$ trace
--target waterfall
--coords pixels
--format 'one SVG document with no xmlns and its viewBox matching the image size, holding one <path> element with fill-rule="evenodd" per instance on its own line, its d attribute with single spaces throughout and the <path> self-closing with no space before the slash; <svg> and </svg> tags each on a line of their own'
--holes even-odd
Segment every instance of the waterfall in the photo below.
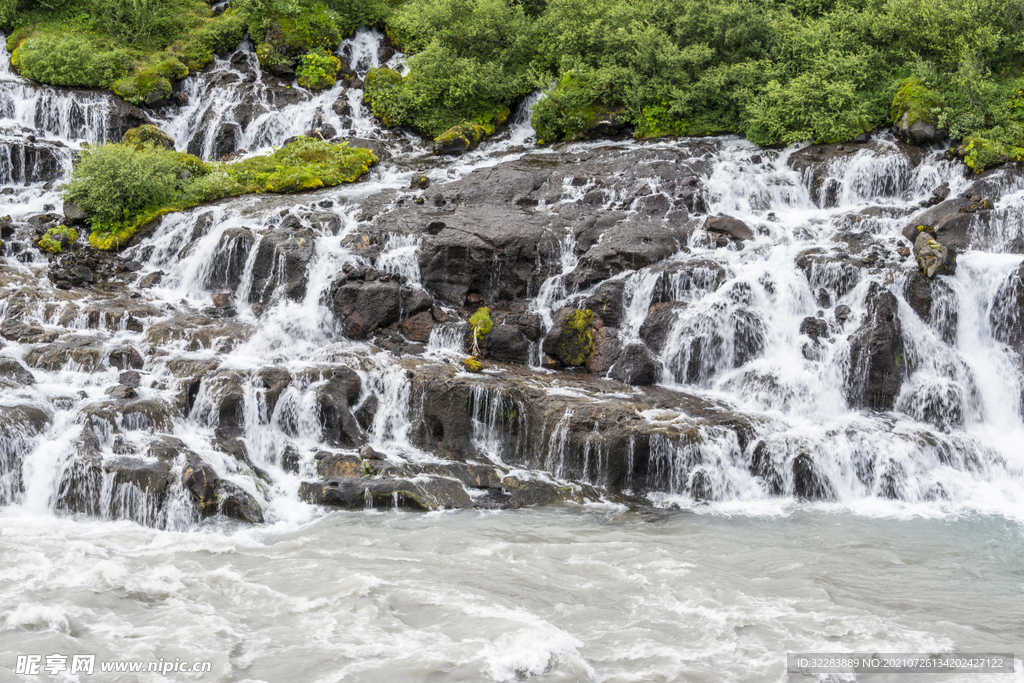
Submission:
<svg viewBox="0 0 1024 683">
<path fill-rule="evenodd" d="M 265 521 L 306 519 L 310 512 L 297 502 L 304 485 L 362 474 L 358 505 L 408 504 L 411 489 L 435 475 L 459 491 L 420 496 L 448 502 L 514 495 L 499 482 L 512 471 L 521 483 L 568 492 L 570 479 L 651 505 L 761 505 L 767 500 L 897 501 L 1004 513 L 1024 498 L 1020 366 L 1024 184 L 1010 167 L 985 177 L 994 206 L 964 219 L 971 228 L 955 275 L 922 281 L 900 233 L 942 186 L 958 198 L 972 182 L 937 149 L 911 156 L 885 134 L 826 159 L 811 146 L 767 151 L 733 138 L 645 143 L 597 141 L 536 149 L 529 121 L 540 92 L 520 101 L 507 129 L 460 159 L 432 157 L 426 141 L 379 127 L 348 80 L 317 93 L 264 73 L 248 41 L 180 84 L 184 98 L 151 116 L 179 148 L 212 160 L 240 150 L 256 154 L 314 129 L 327 138 L 374 140 L 392 154 L 359 183 L 288 197 L 243 197 L 164 216 L 149 235 L 110 260 L 133 284 L 60 292 L 46 273 L 70 266 L 30 250 L 9 253 L 1 322 L 16 325 L 0 354 L 0 413 L 11 421 L 0 426 L 0 500 L 45 514 L 76 512 L 171 529 L 190 528 L 212 513 Z M 0 197 L 24 240 L 39 212 L 56 210 L 52 182 L 68 174 L 76 148 L 111 137 L 120 104 L 111 96 L 36 86 L 10 73 L 5 53 L 0 78 L 0 184 L 18 186 Z M 658 387 L 626 387 L 614 380 L 625 356 L 601 369 L 552 371 L 545 350 L 564 310 L 582 308 L 605 301 L 601 351 L 640 350 Z M 882 400 L 871 394 L 870 326 L 888 314 L 898 382 Z M 336 54 L 358 79 L 380 64 L 382 33 L 363 27 L 340 45 Z M 468 314 L 490 305 L 496 330 L 484 346 L 482 374 L 466 373 Z M 453 282 L 490 268 L 522 284 L 458 285 L 442 292 L 426 270 L 438 261 L 452 263 Z M 707 230 L 706 218 L 721 213 L 748 225 L 751 238 L 733 241 Z M 540 246 L 511 242 L 518 215 L 543 229 Z M 488 192 L 511 199 L 494 210 L 473 182 L 493 171 Z M 510 226 L 483 237 L 472 231 L 495 215 Z M 409 190 L 413 173 L 430 178 L 429 190 Z M 521 265 L 518 250 L 535 247 L 534 262 Z M 658 231 L 678 230 L 662 248 Z"/>
</svg>

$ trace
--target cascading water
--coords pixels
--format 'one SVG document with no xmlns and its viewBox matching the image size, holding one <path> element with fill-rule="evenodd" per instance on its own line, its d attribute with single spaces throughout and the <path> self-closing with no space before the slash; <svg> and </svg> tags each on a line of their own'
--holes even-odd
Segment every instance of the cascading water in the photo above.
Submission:
<svg viewBox="0 0 1024 683">
<path fill-rule="evenodd" d="M 362 103 L 362 91 L 343 82 L 318 94 L 263 73 L 249 41 L 181 84 L 186 99 L 149 116 L 183 149 L 209 159 L 283 145 L 288 138 L 317 130 L 325 137 L 384 144 L 388 156 L 359 183 L 289 197 L 247 196 L 166 216 L 148 235 L 110 261 L 109 277 L 90 286 L 58 289 L 55 272 L 68 266 L 29 247 L 5 252 L 0 299 L 0 502 L 15 539 L 3 551 L 28 566 L 37 560 L 20 528 L 40 528 L 47 559 L 65 540 L 48 521 L 76 516 L 72 533 L 102 539 L 107 533 L 141 549 L 101 580 L 147 604 L 173 603 L 191 581 L 183 568 L 140 587 L 127 577 L 166 546 L 182 549 L 200 581 L 238 586 L 275 604 L 257 571 L 206 565 L 229 551 L 369 564 L 353 571 L 353 590 L 378 617 L 350 616 L 368 633 L 379 616 L 424 600 L 435 610 L 459 603 L 460 615 L 493 628 L 481 655 L 472 638 L 446 631 L 441 643 L 399 620 L 375 642 L 360 642 L 346 671 L 379 681 L 420 669 L 397 667 L 374 678 L 372 659 L 405 656 L 390 644 L 392 631 L 419 657 L 443 651 L 428 669 L 464 668 L 467 679 L 554 675 L 576 680 L 678 679 L 681 664 L 661 660 L 688 637 L 700 649 L 686 656 L 704 673 L 715 668 L 702 652 L 721 647 L 777 649 L 1010 647 L 1019 633 L 987 642 L 976 626 L 993 615 L 962 617 L 935 607 L 927 620 L 883 619 L 848 602 L 775 587 L 785 598 L 723 593 L 691 548 L 669 548 L 659 528 L 621 534 L 622 506 L 663 515 L 663 508 L 685 507 L 702 527 L 699 548 L 723 544 L 716 558 L 768 543 L 779 555 L 743 555 L 743 587 L 765 579 L 745 575 L 765 557 L 775 575 L 815 581 L 812 559 L 794 568 L 787 543 L 811 558 L 835 512 L 861 541 L 912 534 L 891 518 L 917 517 L 925 534 L 942 539 L 952 525 L 968 545 L 978 538 L 975 527 L 1021 520 L 1024 181 L 1014 167 L 990 173 L 983 187 L 934 150 L 917 155 L 885 135 L 830 158 L 811 149 L 763 150 L 736 139 L 588 143 L 535 148 L 529 115 L 542 92 L 520 103 L 506 130 L 458 159 L 432 157 L 420 139 L 380 129 Z M 615 640 L 621 613 L 588 615 L 608 627 L 604 636 L 533 605 L 476 599 L 476 584 L 434 597 L 434 584 L 414 585 L 396 569 L 383 586 L 375 576 L 408 546 L 450 544 L 461 564 L 516 574 L 536 528 L 509 533 L 520 517 L 412 517 L 365 512 L 586 503 L 574 521 L 552 517 L 548 527 L 592 525 L 608 546 L 569 551 L 545 572 L 558 579 L 580 567 L 579 581 L 607 581 L 608 594 L 656 595 L 672 644 L 622 636 L 629 648 L 637 639 L 653 649 L 623 661 Z M 111 97 L 45 88 L 18 79 L 0 54 L 0 206 L 21 233 L 36 235 L 35 214 L 60 208 L 56 187 L 82 143 L 111 139 L 124 123 L 123 105 Z M 960 212 L 969 225 L 955 275 L 926 280 L 900 232 L 935 201 L 983 191 L 992 202 L 982 213 Z M 0 629 L 63 638 L 80 617 L 37 609 L 1 580 L 0 594 L 31 606 L 4 615 Z M 224 680 L 280 678 L 224 621 L 202 627 L 230 653 Z M 590 357 L 576 370 L 558 360 L 567 310 L 590 307 L 598 320 Z M 380 31 L 362 28 L 337 49 L 342 62 L 360 78 L 380 63 Z M 310 598 L 301 608 L 274 607 L 295 632 L 314 632 L 332 617 Z M 484 370 L 463 364 L 472 346 L 468 315 L 487 305 L 494 325 L 479 343 Z M 464 524 L 497 544 L 485 553 L 436 528 Z M 724 236 L 705 221 L 721 213 L 750 227 L 749 239 Z M 408 540 L 379 556 L 372 528 L 381 523 Z M 668 573 L 704 581 L 692 596 L 666 583 Z M 892 348 L 890 373 L 880 381 L 876 348 Z M 339 518 L 304 500 L 358 511 Z M 225 518 L 268 525 L 235 533 Z M 423 567 L 441 561 L 435 549 L 422 552 Z M 62 588 L 55 575 L 39 579 L 47 589 Z M 795 535 L 770 525 L 781 514 Z M 731 669 L 724 679 L 756 680 Z M 197 528 L 228 530 L 223 534 L 195 534 Z"/>
</svg>

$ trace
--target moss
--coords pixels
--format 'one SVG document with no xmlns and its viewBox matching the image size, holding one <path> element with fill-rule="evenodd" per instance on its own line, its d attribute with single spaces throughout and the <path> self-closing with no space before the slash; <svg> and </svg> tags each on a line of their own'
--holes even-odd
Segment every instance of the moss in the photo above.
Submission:
<svg viewBox="0 0 1024 683">
<path fill-rule="evenodd" d="M 40 249 L 52 254 L 58 254 L 76 242 L 79 236 L 77 231 L 72 228 L 61 225 L 48 230 L 37 243 Z"/>
<path fill-rule="evenodd" d="M 174 56 L 164 52 L 154 55 L 147 61 L 137 65 L 123 77 L 118 79 L 111 88 L 113 92 L 127 101 L 140 106 L 154 106 L 167 100 L 173 91 L 172 81 L 176 81 L 188 75 L 189 69 Z"/>
<path fill-rule="evenodd" d="M 594 332 L 591 328 L 595 314 L 589 309 L 573 311 L 567 318 L 564 329 L 559 337 L 556 350 L 558 357 L 565 365 L 578 367 L 585 365 L 594 352 L 596 344 Z"/>
<path fill-rule="evenodd" d="M 164 149 L 173 150 L 175 145 L 173 139 L 167 134 L 154 125 L 149 124 L 145 124 L 128 130 L 122 137 L 121 143 L 129 144 L 139 147 L 146 144 L 166 148 Z"/>
<path fill-rule="evenodd" d="M 477 339 L 482 339 L 492 330 L 493 324 L 490 314 L 490 309 L 487 307 L 480 307 L 470 317 L 468 322 L 473 329 Z"/>
<path fill-rule="evenodd" d="M 89 243 L 93 248 L 104 251 L 111 251 L 120 249 L 129 245 L 134 237 L 141 223 L 133 224 L 126 226 L 111 227 L 104 229 L 94 229 L 89 236 Z"/>
<path fill-rule="evenodd" d="M 943 101 L 940 95 L 928 87 L 919 79 L 914 77 L 903 80 L 895 95 L 890 108 L 890 117 L 891 121 L 905 128 L 919 122 L 923 122 L 932 125 L 937 125 L 939 111 L 943 106 Z"/>
<path fill-rule="evenodd" d="M 130 214 L 124 222 L 114 224 L 93 222 L 89 241 L 92 246 L 101 250 L 119 249 L 128 246 L 141 228 L 159 216 L 223 198 L 256 193 L 293 193 L 355 181 L 367 172 L 379 160 L 370 150 L 348 147 L 347 143 L 335 144 L 303 137 L 268 155 L 248 158 L 234 163 L 205 163 L 186 153 L 163 150 L 144 144 L 139 154 L 167 154 L 180 176 L 189 176 L 181 181 L 176 196 L 165 205 L 148 207 Z M 90 180 L 86 179 L 84 189 L 73 177 L 71 185 L 76 193 L 88 192 Z"/>
<path fill-rule="evenodd" d="M 464 359 L 463 366 L 466 371 L 472 373 L 478 373 L 482 371 L 483 365 L 481 361 L 474 357 Z"/>
</svg>

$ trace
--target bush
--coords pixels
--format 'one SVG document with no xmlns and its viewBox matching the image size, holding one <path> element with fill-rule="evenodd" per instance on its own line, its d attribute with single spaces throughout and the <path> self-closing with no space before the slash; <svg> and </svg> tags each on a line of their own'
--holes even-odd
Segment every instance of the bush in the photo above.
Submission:
<svg viewBox="0 0 1024 683">
<path fill-rule="evenodd" d="M 13 52 L 12 63 L 24 77 L 47 84 L 78 87 L 107 87 L 116 73 L 125 69 L 129 61 L 127 54 L 107 49 L 102 43 L 84 35 L 73 33 L 50 34 L 24 39 Z"/>
<path fill-rule="evenodd" d="M 116 143 L 103 145 L 85 146 L 64 191 L 64 200 L 74 202 L 86 213 L 93 226 L 129 222 L 142 212 L 170 204 L 176 199 L 180 160 L 176 154 L 161 148 Z"/>
<path fill-rule="evenodd" d="M 335 85 L 337 74 L 341 67 L 341 62 L 335 55 L 324 49 L 320 49 L 306 53 L 300 59 L 296 72 L 300 86 L 316 90 L 321 90 Z"/>
</svg>

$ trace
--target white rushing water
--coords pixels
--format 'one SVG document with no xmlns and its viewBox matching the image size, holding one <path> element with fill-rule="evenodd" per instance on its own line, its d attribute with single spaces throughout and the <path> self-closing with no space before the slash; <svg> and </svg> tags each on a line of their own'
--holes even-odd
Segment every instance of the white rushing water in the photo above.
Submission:
<svg viewBox="0 0 1024 683">
<path fill-rule="evenodd" d="M 650 476 L 664 485 L 648 493 L 640 512 L 607 502 L 555 510 L 429 513 L 327 512 L 299 501 L 299 483 L 314 476 L 319 451 L 356 451 L 329 443 L 317 405 L 333 368 L 351 367 L 361 383 L 352 411 L 376 406 L 361 428 L 388 463 L 441 461 L 412 442 L 415 395 L 400 359 L 365 342 L 345 338 L 330 306 L 338 273 L 367 267 L 423 292 L 418 235 L 392 234 L 368 257 L 359 241 L 362 203 L 408 187 L 416 167 L 438 187 L 478 170 L 556 152 L 535 149 L 529 115 L 541 92 L 520 103 L 507 131 L 462 157 L 437 163 L 417 137 L 381 130 L 362 104 L 362 91 L 342 84 L 316 94 L 263 75 L 249 41 L 181 85 L 188 102 L 153 116 L 179 147 L 209 159 L 240 150 L 257 154 L 313 129 L 380 142 L 394 154 L 360 183 L 288 198 L 248 197 L 174 214 L 122 255 L 163 278 L 127 302 L 131 315 L 110 312 L 99 293 L 66 293 L 52 287 L 41 255 L 5 258 L 0 314 L 74 330 L 78 352 L 32 365 L 35 383 L 0 390 L 0 604 L 0 680 L 8 680 L 17 654 L 96 654 L 99 660 L 210 660 L 213 673 L 94 680 L 339 681 L 839 681 L 786 674 L 786 652 L 1024 652 L 1020 559 L 1024 550 L 1024 472 L 1021 363 L 992 327 L 1008 282 L 1024 259 L 1013 246 L 1024 223 L 1024 190 L 1010 171 L 995 172 L 1006 191 L 936 298 L 928 324 L 913 311 L 905 293 L 912 255 L 901 270 L 847 265 L 843 236 L 871 241 L 894 254 L 906 220 L 941 182 L 956 196 L 968 185 L 960 167 L 934 152 L 913 168 L 888 139 L 841 159 L 818 185 L 786 163 L 799 149 L 763 150 L 731 137 L 709 143 L 710 175 L 702 181 L 703 214 L 729 214 L 753 228 L 753 241 L 721 248 L 702 229 L 665 262 L 615 275 L 622 283 L 621 344 L 639 344 L 652 304 L 671 305 L 667 337 L 656 357 L 660 389 L 720 402 L 749 419 L 767 470 L 753 474 L 750 449 L 725 427 L 702 425 L 692 440 L 652 437 Z M 50 147 L 63 173 L 70 171 L 74 148 L 107 139 L 111 102 L 107 96 L 38 87 L 11 74 L 5 52 L 0 57 L 0 167 L 0 212 L 19 219 L 61 205 L 54 185 L 31 179 L 27 135 Z M 845 388 L 853 368 L 849 336 L 867 315 L 873 283 L 896 297 L 909 373 L 890 411 L 852 409 Z M 160 463 L 154 425 L 181 443 L 173 471 L 189 466 L 188 451 L 260 505 L 264 526 L 198 518 L 181 483 L 169 485 L 159 502 L 106 466 L 127 455 L 151 467 Z M 559 234 L 554 273 L 531 292 L 530 309 L 548 332 L 561 308 L 579 305 L 597 290 L 573 284 L 583 247 L 570 228 Z M 526 412 L 486 388 L 486 372 L 472 387 L 472 443 L 492 463 L 512 463 L 500 415 Z M 136 345 L 148 356 L 137 395 L 148 406 L 126 417 L 98 409 L 121 372 L 105 359 Z M 575 412 L 568 410 L 544 437 L 543 472 L 511 471 L 563 484 Z M 467 350 L 467 324 L 456 320 L 434 326 L 422 357 L 459 365 Z M 363 28 L 341 45 L 337 54 L 360 77 L 380 63 L 381 32 Z M 806 457 L 831 485 L 831 503 L 808 503 L 794 493 L 793 462 Z M 613 457 L 594 423 L 586 426 L 583 480 L 598 484 Z M 566 179 L 554 203 L 535 207 L 540 217 L 581 201 L 598 185 Z M 189 318 L 210 312 L 212 294 L 223 294 L 236 314 L 201 336 Z M 529 365 L 550 393 L 588 400 L 594 395 L 552 381 L 537 343 Z M 283 239 L 313 241 L 304 262 L 286 263 L 269 245 Z M 564 147 L 562 153 L 617 153 L 644 147 L 638 143 L 586 142 Z M 225 435 L 220 391 L 237 396 L 237 434 Z M 671 427 L 690 419 L 682 410 L 643 411 L 646 422 Z M 819 310 L 828 331 L 818 343 L 800 330 Z M 0 358 L 26 359 L 31 345 L 7 341 Z M 268 367 L 295 378 L 274 397 Z M 610 192 L 601 211 L 638 203 Z M 229 455 L 221 441 L 238 438 L 246 458 Z M 647 148 L 681 150 L 695 141 L 650 143 Z M 652 176 L 644 196 L 672 193 Z M 928 680 L 973 681 L 967 674 L 932 676 Z M 303 285 L 282 295 L 298 268 Z M 195 392 L 182 376 L 204 377 Z M 1023 681 L 1019 672 L 985 680 Z M 89 681 L 44 674 L 36 680 Z"/>
</svg>

